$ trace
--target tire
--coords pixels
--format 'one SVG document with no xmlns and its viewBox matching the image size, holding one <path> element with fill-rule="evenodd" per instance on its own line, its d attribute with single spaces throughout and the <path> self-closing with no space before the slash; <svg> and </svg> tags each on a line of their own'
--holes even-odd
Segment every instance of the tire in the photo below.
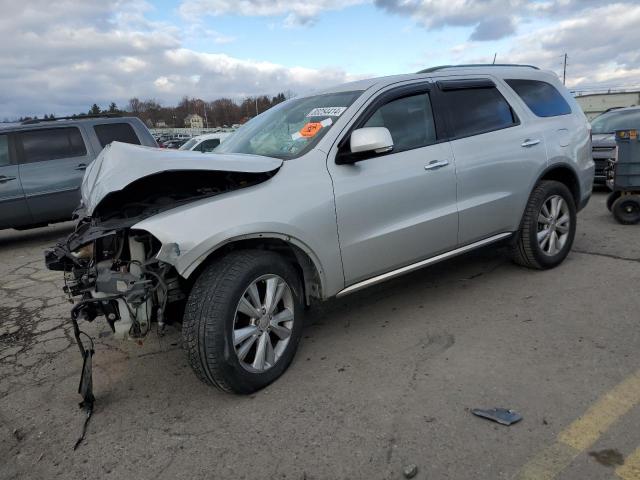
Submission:
<svg viewBox="0 0 640 480">
<path fill-rule="evenodd" d="M 613 192 L 609 194 L 606 201 L 607 208 L 611 213 L 612 211 L 613 205 L 617 199 L 621 197 L 621 192 L 617 191 L 618 192 Z"/>
<path fill-rule="evenodd" d="M 249 394 L 267 386 L 283 374 L 293 359 L 302 333 L 303 321 L 302 289 L 299 276 L 293 266 L 276 253 L 262 250 L 246 250 L 233 252 L 212 262 L 199 275 L 188 298 L 183 321 L 183 344 L 192 368 L 200 380 L 227 392 Z M 273 309 L 273 319 L 269 316 L 267 300 L 268 284 L 273 287 L 271 291 L 283 290 Z M 259 355 L 259 349 L 262 344 L 264 355 Z M 245 311 L 255 312 L 253 319 Z M 236 346 L 233 340 L 243 338 Z M 267 306 L 255 308 L 254 304 Z M 288 335 L 283 335 L 283 330 L 288 330 Z M 291 319 L 286 321 L 277 319 L 288 319 L 292 312 Z M 279 287 L 282 281 L 286 287 Z"/>
<path fill-rule="evenodd" d="M 536 186 L 531 194 L 522 219 L 520 228 L 515 237 L 512 252 L 512 258 L 517 264 L 534 269 L 548 269 L 553 268 L 563 262 L 571 248 L 575 236 L 577 215 L 574 198 L 568 188 L 560 182 L 548 180 L 543 180 Z M 551 211 L 554 205 L 558 205 L 560 213 Z M 557 204 L 555 199 L 560 199 Z M 539 221 L 544 218 L 544 222 Z"/>
<path fill-rule="evenodd" d="M 614 202 L 612 208 L 612 212 L 617 221 L 622 224 L 629 225 L 640 223 L 640 196 L 636 195 L 623 195 Z"/>
</svg>

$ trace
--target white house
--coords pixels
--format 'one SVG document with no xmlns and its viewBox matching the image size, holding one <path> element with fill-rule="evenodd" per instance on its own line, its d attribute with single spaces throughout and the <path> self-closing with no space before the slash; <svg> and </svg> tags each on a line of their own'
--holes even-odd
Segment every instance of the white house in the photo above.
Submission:
<svg viewBox="0 0 640 480">
<path fill-rule="evenodd" d="M 200 116 L 196 114 L 189 114 L 184 120 L 184 124 L 185 128 L 200 129 L 204 128 L 203 118 Z"/>
</svg>

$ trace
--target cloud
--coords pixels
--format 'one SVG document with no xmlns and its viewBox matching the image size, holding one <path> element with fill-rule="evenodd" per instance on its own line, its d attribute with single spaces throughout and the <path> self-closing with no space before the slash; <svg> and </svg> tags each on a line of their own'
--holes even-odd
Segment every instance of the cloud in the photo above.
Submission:
<svg viewBox="0 0 640 480">
<path fill-rule="evenodd" d="M 513 47 L 509 51 L 499 54 L 499 62 L 533 64 L 560 73 L 562 69 L 563 53 L 568 52 L 567 86 L 577 89 L 600 85 L 617 86 L 633 83 L 640 84 L 640 50 L 634 47 L 640 44 L 640 31 L 637 27 L 640 22 L 640 5 L 614 4 L 584 10 L 568 18 L 515 37 L 512 42 Z M 489 61 L 492 59 L 477 57 L 470 61 Z"/>
<path fill-rule="evenodd" d="M 285 16 L 284 25 L 290 27 L 307 25 L 315 22 L 318 15 L 322 12 L 330 10 L 340 10 L 355 5 L 369 2 L 369 0 L 184 0 L 179 9 L 180 13 L 185 19 L 196 22 L 204 16 L 238 15 L 247 16 L 260 16 L 264 17 Z"/>
<path fill-rule="evenodd" d="M 537 1 L 523 0 L 373 0 L 376 6 L 391 13 L 410 17 L 430 30 L 446 27 L 470 27 L 474 29 L 468 40 L 477 41 L 496 40 L 512 36 L 516 33 L 516 25 L 523 25 L 533 20 L 559 20 L 602 6 L 603 2 L 598 0 L 543 0 Z"/>
<path fill-rule="evenodd" d="M 511 35 L 516 32 L 513 18 L 505 16 L 497 16 L 479 22 L 470 36 L 469 39 L 473 41 L 478 41 L 497 40 Z"/>
<path fill-rule="evenodd" d="M 154 98 L 165 104 L 175 104 L 185 95 L 211 99 L 223 96 L 238 97 L 253 94 L 272 94 L 288 90 L 299 93 L 313 90 L 315 85 L 342 83 L 352 78 L 340 69 L 316 69 L 292 68 L 258 59 L 241 59 L 222 54 L 196 52 L 183 47 L 189 32 L 165 23 L 148 21 L 146 15 L 152 7 L 138 0 L 120 0 L 109 2 L 102 0 L 58 0 L 54 9 L 48 0 L 31 0 L 18 5 L 8 0 L 0 0 L 0 30 L 11 42 L 0 42 L 0 119 L 45 113 L 66 114 L 86 111 L 93 102 L 105 107 L 112 101 L 123 107 L 130 97 Z M 233 40 L 209 29 L 205 34 L 220 44 Z"/>
</svg>

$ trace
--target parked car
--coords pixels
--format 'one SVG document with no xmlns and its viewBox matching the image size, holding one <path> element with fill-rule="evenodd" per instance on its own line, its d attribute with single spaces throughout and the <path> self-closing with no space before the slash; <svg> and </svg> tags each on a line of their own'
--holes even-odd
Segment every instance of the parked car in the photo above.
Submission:
<svg viewBox="0 0 640 480">
<path fill-rule="evenodd" d="M 213 133 L 209 134 L 206 134 L 194 137 L 182 145 L 179 149 L 184 150 L 198 151 L 204 153 L 211 152 L 222 142 L 232 134 L 229 133 Z"/>
<path fill-rule="evenodd" d="M 31 120 L 0 129 L 0 228 L 16 228 L 23 229 L 71 219 L 73 211 L 78 207 L 80 199 L 80 186 L 85 170 L 105 146 L 114 141 L 150 146 L 157 145 L 145 125 L 138 118 L 102 116 L 77 118 Z"/>
<path fill-rule="evenodd" d="M 627 108 L 617 108 L 606 112 L 596 117 L 591 123 L 593 138 L 593 143 L 592 147 L 595 166 L 595 174 L 594 183 L 597 185 L 605 185 L 606 177 L 605 169 L 608 165 L 608 161 L 615 158 L 616 149 L 615 130 L 635 129 L 640 130 L 640 107 L 629 107 Z"/>
<path fill-rule="evenodd" d="M 316 301 L 338 297 L 495 242 L 508 242 L 514 261 L 535 270 L 559 266 L 573 246 L 578 212 L 590 199 L 594 171 L 589 125 L 578 104 L 553 74 L 529 66 L 485 66 L 436 67 L 413 74 L 358 81 L 281 103 L 252 120 L 205 158 L 189 151 L 153 151 L 115 142 L 87 171 L 83 186 L 84 217 L 73 235 L 46 253 L 48 268 L 68 271 L 67 291 L 84 299 L 71 311 L 74 321 L 104 315 L 117 336 L 144 337 L 156 321 L 161 329 L 167 321 L 180 319 L 169 308 L 184 309 L 182 332 L 189 362 L 200 380 L 229 392 L 250 393 L 279 378 L 291 362 L 302 334 L 304 307 Z"/>
</svg>

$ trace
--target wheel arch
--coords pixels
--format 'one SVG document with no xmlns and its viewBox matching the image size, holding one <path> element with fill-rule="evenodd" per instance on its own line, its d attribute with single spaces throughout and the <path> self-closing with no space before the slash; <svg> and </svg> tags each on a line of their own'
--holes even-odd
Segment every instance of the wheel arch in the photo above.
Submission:
<svg viewBox="0 0 640 480">
<path fill-rule="evenodd" d="M 202 270 L 209 264 L 217 258 L 235 250 L 268 250 L 278 253 L 291 263 L 299 274 L 303 284 L 305 301 L 310 304 L 312 298 L 322 299 L 325 283 L 324 272 L 318 258 L 306 244 L 295 238 L 287 235 L 272 233 L 251 233 L 230 238 L 217 245 L 202 256 L 184 272 L 185 279 L 192 283 Z"/>
<path fill-rule="evenodd" d="M 570 191 L 573 197 L 577 209 L 580 209 L 581 199 L 581 189 L 578 174 L 569 164 L 563 163 L 556 163 L 547 167 L 539 176 L 533 187 L 534 189 L 541 181 L 548 180 L 552 180 L 557 181 L 565 185 Z"/>
</svg>

